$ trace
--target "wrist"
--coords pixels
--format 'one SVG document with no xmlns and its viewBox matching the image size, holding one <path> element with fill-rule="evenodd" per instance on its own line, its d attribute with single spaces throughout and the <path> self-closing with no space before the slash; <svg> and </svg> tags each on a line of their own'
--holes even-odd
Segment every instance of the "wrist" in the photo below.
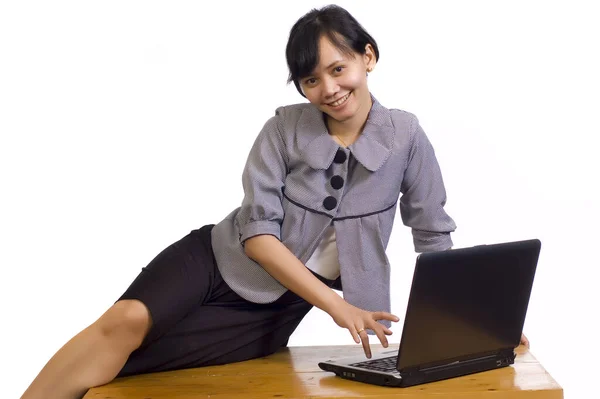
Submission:
<svg viewBox="0 0 600 399">
<path fill-rule="evenodd" d="M 340 309 L 342 305 L 346 304 L 345 300 L 341 297 L 334 291 L 331 289 L 329 289 L 328 297 L 324 301 L 323 305 L 321 309 L 333 317 L 335 312 Z"/>
</svg>

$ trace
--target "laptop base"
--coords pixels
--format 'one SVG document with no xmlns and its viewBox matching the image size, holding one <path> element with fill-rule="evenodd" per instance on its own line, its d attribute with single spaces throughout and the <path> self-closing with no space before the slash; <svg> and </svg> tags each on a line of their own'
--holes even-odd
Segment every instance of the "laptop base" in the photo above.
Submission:
<svg viewBox="0 0 600 399">
<path fill-rule="evenodd" d="M 387 373 L 355 367 L 342 365 L 337 362 L 320 362 L 318 365 L 322 370 L 332 372 L 337 376 L 346 379 L 375 385 L 393 387 L 407 387 L 476 373 L 505 367 L 514 364 L 515 355 L 514 351 L 504 351 L 499 354 L 432 367 L 411 370 L 401 373 Z"/>
</svg>

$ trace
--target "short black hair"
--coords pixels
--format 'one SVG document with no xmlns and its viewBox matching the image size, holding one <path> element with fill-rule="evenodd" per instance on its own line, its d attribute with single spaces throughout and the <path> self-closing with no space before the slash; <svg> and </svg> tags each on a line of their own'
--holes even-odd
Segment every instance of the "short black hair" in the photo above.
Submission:
<svg viewBox="0 0 600 399">
<path fill-rule="evenodd" d="M 289 72 L 288 83 L 293 81 L 299 93 L 304 97 L 299 80 L 311 74 L 319 62 L 319 40 L 325 34 L 333 45 L 346 54 L 366 54 L 366 44 L 371 44 L 377 61 L 379 57 L 379 51 L 376 43 L 373 38 L 348 11 L 336 5 L 330 5 L 319 9 L 313 9 L 298 20 L 291 29 L 286 49 L 286 56 Z"/>
</svg>

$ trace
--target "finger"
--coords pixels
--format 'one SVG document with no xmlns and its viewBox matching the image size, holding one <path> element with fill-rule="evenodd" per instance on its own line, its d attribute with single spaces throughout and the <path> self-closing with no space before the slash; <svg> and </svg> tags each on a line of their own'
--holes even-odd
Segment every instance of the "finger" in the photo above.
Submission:
<svg viewBox="0 0 600 399">
<path fill-rule="evenodd" d="M 383 347 L 386 348 L 388 347 L 388 342 L 384 332 L 384 328 L 378 327 L 379 326 L 374 326 L 372 329 L 376 334 L 380 341 Z"/>
<path fill-rule="evenodd" d="M 377 322 L 376 322 L 371 326 L 377 326 L 381 328 L 385 335 L 392 335 L 393 333 L 391 330 L 382 324 Z M 374 328 L 369 328 L 371 329 L 375 331 L 377 330 Z"/>
<path fill-rule="evenodd" d="M 386 312 L 374 312 L 373 311 L 372 316 L 374 320 L 389 320 L 394 322 L 398 322 L 399 318 L 396 316 L 390 313 Z"/>
<path fill-rule="evenodd" d="M 350 328 L 348 329 L 351 334 L 352 337 L 357 344 L 361 342 L 360 336 L 358 334 L 356 328 Z"/>
<path fill-rule="evenodd" d="M 371 351 L 369 343 L 369 338 L 367 332 L 364 330 L 359 333 L 362 343 L 364 352 L 365 352 L 366 357 L 370 359 L 371 357 Z"/>
</svg>

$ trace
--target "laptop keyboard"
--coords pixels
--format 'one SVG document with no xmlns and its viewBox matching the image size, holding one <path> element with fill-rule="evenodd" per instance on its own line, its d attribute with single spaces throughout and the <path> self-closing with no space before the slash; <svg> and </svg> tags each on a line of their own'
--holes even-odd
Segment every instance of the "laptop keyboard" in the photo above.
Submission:
<svg viewBox="0 0 600 399">
<path fill-rule="evenodd" d="M 397 372 L 396 366 L 397 362 L 397 356 L 393 356 L 391 357 L 381 358 L 379 359 L 350 364 L 350 366 L 363 368 L 366 369 L 379 371 L 384 372 Z"/>
</svg>

